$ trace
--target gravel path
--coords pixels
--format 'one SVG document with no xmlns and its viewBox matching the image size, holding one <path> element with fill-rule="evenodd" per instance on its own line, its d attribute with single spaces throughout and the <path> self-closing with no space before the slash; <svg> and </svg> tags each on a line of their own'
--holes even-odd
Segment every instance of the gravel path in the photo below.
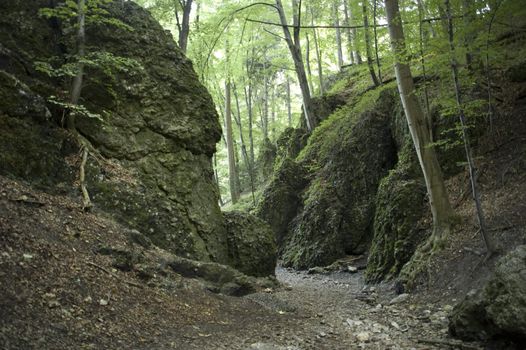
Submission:
<svg viewBox="0 0 526 350">
<path fill-rule="evenodd" d="M 460 343 L 447 337 L 447 312 L 450 306 L 434 304 L 421 304 L 412 296 L 406 295 L 394 302 L 395 294 L 385 285 L 373 287 L 365 286 L 362 273 L 353 273 L 310 274 L 278 268 L 277 277 L 284 286 L 279 290 L 253 294 L 245 298 L 253 308 L 253 319 L 238 320 L 227 329 L 223 329 L 217 338 L 191 343 L 201 349 L 317 350 L 322 349 L 332 350 L 349 349 L 447 349 L 451 348 L 480 349 L 476 345 Z M 268 312 L 269 316 L 262 317 L 261 307 Z"/>
</svg>

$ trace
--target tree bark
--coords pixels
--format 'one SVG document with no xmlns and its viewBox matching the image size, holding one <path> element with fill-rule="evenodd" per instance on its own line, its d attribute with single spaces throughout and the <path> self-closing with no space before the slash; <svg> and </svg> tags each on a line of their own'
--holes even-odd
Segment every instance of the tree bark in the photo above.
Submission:
<svg viewBox="0 0 526 350">
<path fill-rule="evenodd" d="M 369 24 L 367 10 L 367 0 L 362 0 L 362 8 L 364 28 L 364 37 L 366 48 L 367 63 L 368 67 L 371 77 L 374 86 L 379 86 L 380 84 L 375 72 L 373 62 L 371 51 L 371 43 L 369 29 Z"/>
<path fill-rule="evenodd" d="M 179 46 L 183 53 L 187 52 L 188 39 L 190 28 L 190 17 L 192 5 L 192 0 L 184 0 L 180 2 L 183 7 L 183 16 L 182 20 L 181 29 L 179 32 Z"/>
<path fill-rule="evenodd" d="M 304 114 L 307 128 L 310 133 L 315 126 L 315 118 L 314 118 L 310 91 L 301 52 L 300 39 L 300 30 L 301 0 L 299 4 L 297 4 L 296 0 L 293 0 L 293 8 L 294 14 L 293 18 L 294 32 L 294 38 L 290 33 L 281 0 L 276 0 L 276 6 L 282 26 L 285 38 L 294 63 L 295 69 L 302 94 Z"/>
<path fill-rule="evenodd" d="M 85 56 L 85 27 L 86 5 L 85 0 L 78 0 L 77 7 L 78 14 L 77 17 L 78 26 L 77 37 L 77 58 L 79 62 L 76 75 L 73 79 L 71 93 L 71 97 L 70 101 L 72 105 L 78 105 L 82 89 L 84 70 L 84 65 L 81 61 Z M 69 130 L 76 131 L 76 112 L 69 111 L 67 118 L 67 127 Z"/>
<path fill-rule="evenodd" d="M 315 46 L 315 50 L 317 59 L 318 73 L 319 87 L 319 91 L 320 95 L 324 95 L 323 75 L 322 60 L 321 55 L 322 57 L 321 49 L 320 51 L 318 40 L 317 33 L 316 29 L 313 29 L 313 38 Z M 311 24 L 314 25 L 314 24 L 313 20 L 314 16 L 313 8 L 311 6 Z"/>
<path fill-rule="evenodd" d="M 232 203 L 233 204 L 237 203 L 239 199 L 240 195 L 237 185 L 238 180 L 237 179 L 236 165 L 234 145 L 233 140 L 232 126 L 231 105 L 231 89 L 230 82 L 228 79 L 225 84 L 225 127 L 228 159 L 229 179 L 229 184 Z"/>
<path fill-rule="evenodd" d="M 398 0 L 385 0 L 386 11 L 392 49 L 395 56 L 395 72 L 399 91 L 409 128 L 426 184 L 433 220 L 433 234 L 429 242 L 435 245 L 439 243 L 445 234 L 451 230 L 453 212 L 437 158 L 429 136 L 429 130 L 422 110 L 416 95 L 411 71 L 406 59 L 406 46 L 399 8 Z"/>
<path fill-rule="evenodd" d="M 458 65 L 455 55 L 455 51 L 452 14 L 449 0 L 445 0 L 445 4 L 448 21 L 448 39 L 450 48 L 451 60 L 451 69 L 453 77 L 454 86 L 457 105 L 462 130 L 462 134 L 464 143 L 466 156 L 468 163 L 473 198 L 475 202 L 477 215 L 479 222 L 481 235 L 485 243 L 487 249 L 488 255 L 492 255 L 495 251 L 495 246 L 488 234 L 484 215 L 477 184 L 477 173 L 473 158 L 469 137 L 467 132 L 467 128 L 462 99 L 462 93 L 459 80 Z"/>
<path fill-rule="evenodd" d="M 351 28 L 346 28 L 345 30 L 347 38 L 347 48 L 349 55 L 350 60 L 350 64 L 354 64 L 353 43 L 353 38 Z M 350 25 L 349 9 L 348 8 L 347 0 L 343 0 L 344 5 L 345 25 L 345 26 L 349 27 Z"/>
<path fill-rule="evenodd" d="M 373 8 L 373 21 L 374 41 L 375 53 L 376 61 L 378 69 L 378 75 L 379 83 L 382 84 L 383 80 L 381 70 L 381 65 L 379 55 L 378 43 L 377 22 L 377 9 L 378 5 L 377 0 L 373 0 L 374 3 Z"/>
<path fill-rule="evenodd" d="M 353 49 L 354 59 L 355 63 L 360 64 L 362 64 L 362 58 L 358 47 L 358 43 L 357 38 L 358 38 L 357 33 L 357 29 L 353 27 L 352 31 L 353 39 L 353 43 L 354 51 Z M 350 17 L 351 21 L 354 22 L 355 16 L 355 15 L 354 11 L 350 8 L 349 7 Z"/>
<path fill-rule="evenodd" d="M 338 14 L 339 8 L 338 10 L 339 1 L 334 1 L 333 4 L 333 16 L 334 24 L 336 28 L 335 31 L 337 50 L 338 67 L 341 70 L 343 63 L 342 40 L 341 37 L 341 31 L 339 27 L 339 12 Z"/>
<path fill-rule="evenodd" d="M 254 183 L 252 167 L 248 154 L 244 138 L 244 134 L 242 124 L 241 114 L 239 98 L 235 84 L 233 87 L 236 104 L 236 109 L 237 113 L 236 124 L 238 125 L 240 142 L 242 154 L 243 159 L 249 176 L 253 201 L 254 206 L 256 204 L 255 199 L 255 187 Z"/>
<path fill-rule="evenodd" d="M 312 79 L 312 72 L 310 62 L 310 43 L 309 36 L 310 35 L 306 34 L 306 41 L 305 58 L 305 62 L 307 70 L 308 78 L 308 80 L 310 91 L 314 91 Z"/>
<path fill-rule="evenodd" d="M 292 122 L 291 103 L 291 98 L 290 81 L 287 75 L 286 80 L 286 90 L 287 106 L 288 126 L 290 127 L 292 126 Z"/>
</svg>

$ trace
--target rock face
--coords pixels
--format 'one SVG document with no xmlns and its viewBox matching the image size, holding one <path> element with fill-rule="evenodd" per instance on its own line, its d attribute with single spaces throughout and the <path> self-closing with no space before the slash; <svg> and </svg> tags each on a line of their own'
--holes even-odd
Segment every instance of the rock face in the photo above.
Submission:
<svg viewBox="0 0 526 350">
<path fill-rule="evenodd" d="M 491 338 L 501 338 L 515 341 L 519 344 L 525 344 L 526 340 L 526 245 L 522 245 L 502 258 L 497 264 L 494 274 L 485 287 L 478 291 L 471 291 L 462 302 L 456 305 L 450 316 L 449 330 L 452 335 L 467 340 L 487 340 Z"/>
<path fill-rule="evenodd" d="M 426 199 L 426 189 L 423 177 L 402 110 L 395 110 L 391 123 L 391 127 L 398 151 L 397 157 L 398 161 L 394 169 L 390 170 L 388 175 L 381 180 L 376 196 L 374 226 L 374 231 L 367 264 L 366 279 L 370 282 L 376 282 L 388 277 L 394 277 L 399 273 L 405 263 L 410 260 L 419 243 L 423 242 L 427 237 L 425 229 L 417 225 L 427 206 Z"/>
<path fill-rule="evenodd" d="M 191 63 L 176 46 L 171 36 L 144 10 L 132 2 L 115 3 L 108 6 L 109 14 L 132 27 L 132 31 L 111 26 L 93 25 L 87 27 L 87 52 L 112 55 L 133 60 L 137 69 L 102 69 L 98 67 L 87 67 L 80 103 L 92 113 L 100 114 L 102 120 L 77 116 L 78 133 L 94 146 L 86 166 L 87 185 L 96 209 L 108 213 L 118 220 L 148 236 L 153 243 L 174 253 L 193 259 L 230 263 L 226 226 L 218 205 L 218 190 L 213 180 L 211 161 L 221 130 L 211 97 L 198 80 Z M 68 54 L 74 53 L 71 36 L 63 31 L 57 21 L 44 19 L 38 15 L 38 10 L 49 5 L 49 1 L 26 1 L 7 0 L 0 3 L 3 15 L 0 19 L 0 174 L 23 179 L 48 190 L 78 193 L 74 184 L 78 176 L 78 142 L 70 133 L 57 126 L 63 116 L 61 108 L 49 103 L 50 96 L 67 96 L 62 79 L 51 78 L 35 69 L 36 62 L 63 62 Z"/>
<path fill-rule="evenodd" d="M 265 222 L 256 217 L 246 213 L 233 211 L 224 213 L 228 235 L 228 248 L 230 265 L 242 272 L 250 275 L 259 276 L 273 275 L 276 264 L 277 258 L 275 239 L 273 232 Z"/>
<path fill-rule="evenodd" d="M 348 105 L 335 112 L 317 128 L 310 138 L 308 144 L 296 159 L 285 158 L 265 192 L 256 214 L 271 224 L 278 240 L 280 253 L 284 265 L 302 269 L 320 265 L 326 265 L 347 254 L 360 253 L 365 251 L 371 239 L 375 207 L 375 198 L 379 182 L 396 163 L 396 147 L 391 135 L 390 112 L 395 102 L 393 91 L 386 89 L 372 98 L 379 101 L 374 108 L 358 110 Z"/>
</svg>

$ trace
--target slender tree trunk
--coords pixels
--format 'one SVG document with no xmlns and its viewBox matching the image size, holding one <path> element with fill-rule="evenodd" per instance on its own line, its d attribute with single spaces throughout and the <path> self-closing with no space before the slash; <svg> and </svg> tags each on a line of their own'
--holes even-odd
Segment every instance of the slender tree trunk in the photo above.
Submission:
<svg viewBox="0 0 526 350">
<path fill-rule="evenodd" d="M 310 62 L 310 43 L 309 36 L 307 33 L 306 38 L 306 43 L 305 58 L 308 77 L 309 87 L 311 91 L 314 91 L 313 87 L 312 76 L 312 72 Z"/>
<path fill-rule="evenodd" d="M 179 32 L 179 46 L 184 54 L 187 51 L 188 39 L 190 28 L 190 17 L 192 5 L 192 0 L 188 0 L 184 1 L 180 1 L 183 6 L 183 16 L 182 20 L 181 29 Z"/>
<path fill-rule="evenodd" d="M 220 206 L 224 206 L 224 202 L 221 195 L 219 179 L 218 172 L 217 158 L 217 154 L 215 152 L 213 156 L 214 164 L 214 178 L 217 185 L 219 197 L 219 202 Z"/>
<path fill-rule="evenodd" d="M 269 131 L 269 135 L 272 137 L 276 136 L 275 135 L 275 131 L 276 113 L 276 89 L 275 85 L 271 85 L 270 104 L 270 114 Z"/>
<path fill-rule="evenodd" d="M 430 112 L 429 101 L 429 96 L 427 84 L 427 69 L 425 59 L 424 40 L 423 17 L 423 7 L 420 0 L 418 4 L 419 24 L 419 38 L 420 60 L 422 69 L 423 83 L 424 99 L 426 115 L 426 120 L 428 124 L 428 130 L 429 128 L 431 142 L 434 141 L 432 117 Z"/>
<path fill-rule="evenodd" d="M 354 64 L 353 43 L 353 39 L 352 32 L 350 26 L 350 22 L 349 11 L 348 7 L 347 0 L 344 0 L 343 3 L 344 4 L 345 26 L 347 27 L 345 30 L 347 38 L 347 48 L 349 55 L 350 60 L 350 64 Z"/>
<path fill-rule="evenodd" d="M 472 70 L 473 60 L 472 45 L 471 45 L 476 36 L 473 27 L 475 23 L 476 19 L 476 12 L 473 0 L 463 0 L 462 3 L 464 19 L 464 45 L 466 48 L 466 52 L 465 56 L 468 69 Z"/>
<path fill-rule="evenodd" d="M 354 51 L 353 49 L 354 59 L 355 63 L 360 64 L 362 64 L 362 58 L 359 49 L 358 41 L 357 28 L 352 28 L 353 42 Z M 355 14 L 351 7 L 349 7 L 350 17 L 351 21 L 355 24 Z"/>
<path fill-rule="evenodd" d="M 409 128 L 425 180 L 433 218 L 433 235 L 430 243 L 436 244 L 451 230 L 453 211 L 450 204 L 448 195 L 434 148 L 431 144 L 428 127 L 422 110 L 416 95 L 413 81 L 409 65 L 405 63 L 407 54 L 404 34 L 399 9 L 398 0 L 385 0 L 386 10 L 392 49 L 395 56 L 395 70 L 399 91 Z"/>
<path fill-rule="evenodd" d="M 335 30 L 336 40 L 337 50 L 338 66 L 340 70 L 343 65 L 343 55 L 342 46 L 341 31 L 339 27 L 340 26 L 339 21 L 339 1 L 334 1 L 333 4 L 333 16 L 334 24 L 336 28 Z"/>
<path fill-rule="evenodd" d="M 301 0 L 298 5 L 296 0 L 293 0 L 293 9 L 294 13 L 293 17 L 294 37 L 291 34 L 287 22 L 281 0 L 276 0 L 276 5 L 284 33 L 284 36 L 293 60 L 302 95 L 304 112 L 307 128 L 310 133 L 315 126 L 315 119 L 313 112 L 312 102 L 307 78 L 301 52 L 300 39 L 300 30 Z"/>
<path fill-rule="evenodd" d="M 252 85 L 250 80 L 248 85 L 245 89 L 245 96 L 247 107 L 248 120 L 249 142 L 249 149 L 251 169 L 253 170 L 254 163 L 255 157 L 254 149 L 253 130 L 253 115 L 252 92 Z M 254 172 L 250 175 L 254 176 Z"/>
<path fill-rule="evenodd" d="M 322 95 L 324 94 L 323 73 L 322 62 L 322 55 L 321 51 L 319 47 L 319 42 L 317 32 L 315 28 L 313 30 L 313 37 L 317 62 L 318 73 L 319 89 L 319 94 Z M 311 17 L 311 25 L 314 26 L 314 18 L 315 14 L 313 8 L 314 7 L 310 7 Z"/>
<path fill-rule="evenodd" d="M 228 158 L 229 180 L 230 192 L 231 196 L 232 204 L 236 204 L 238 201 L 240 196 L 239 189 L 237 186 L 238 181 L 237 178 L 235 154 L 233 138 L 232 127 L 231 104 L 231 87 L 230 82 L 228 79 L 225 84 L 225 127 Z"/>
<path fill-rule="evenodd" d="M 467 131 L 465 116 L 462 99 L 462 93 L 459 81 L 458 64 L 455 55 L 455 50 L 452 15 L 449 0 L 445 0 L 445 4 L 448 21 L 448 39 L 450 48 L 451 60 L 451 67 L 453 78 L 456 99 L 462 131 L 463 138 L 470 176 L 473 199 L 474 199 L 482 237 L 485 243 L 487 249 L 488 255 L 492 255 L 495 251 L 495 246 L 488 234 L 484 215 L 477 184 L 477 174 L 473 158 L 469 137 Z"/>
<path fill-rule="evenodd" d="M 265 72 L 264 85 L 263 110 L 263 112 L 261 116 L 262 127 L 264 136 L 265 139 L 269 137 L 268 123 L 269 117 L 269 84 L 269 80 L 267 74 Z"/>
<path fill-rule="evenodd" d="M 377 9 L 378 5 L 377 0 L 373 0 L 374 4 L 373 9 L 373 18 L 374 26 L 373 24 L 374 38 L 375 54 L 377 66 L 378 68 L 378 75 L 379 83 L 382 84 L 383 80 L 381 70 L 381 65 L 379 55 L 378 43 L 377 24 Z"/>
<path fill-rule="evenodd" d="M 197 3 L 196 14 L 194 24 L 195 22 L 195 28 L 198 32 L 199 31 L 200 17 L 201 6 L 201 2 L 199 1 L 197 1 Z"/>
<path fill-rule="evenodd" d="M 290 81 L 288 75 L 286 78 L 286 90 L 287 106 L 288 126 L 290 127 L 292 126 L 292 122 L 291 103 L 291 96 Z"/>
<path fill-rule="evenodd" d="M 77 19 L 78 23 L 77 40 L 77 58 L 79 62 L 76 75 L 73 79 L 71 91 L 71 99 L 70 101 L 72 105 L 78 105 L 82 89 L 84 70 L 84 65 L 81 60 L 85 57 L 85 27 L 86 5 L 85 0 L 78 0 L 77 6 L 78 10 L 78 15 Z M 76 115 L 74 111 L 69 111 L 67 118 L 67 128 L 73 131 L 76 131 Z"/>
<path fill-rule="evenodd" d="M 253 176 L 252 166 L 247 152 L 246 145 L 244 138 L 244 134 L 242 124 L 241 114 L 239 98 L 235 84 L 233 88 L 236 103 L 236 107 L 237 115 L 236 122 L 238 126 L 239 131 L 239 135 L 243 159 L 249 176 L 250 181 L 251 191 L 254 206 L 256 204 L 255 199 L 255 188 Z"/>
<path fill-rule="evenodd" d="M 369 24 L 367 10 L 367 0 L 362 0 L 362 8 L 364 28 L 364 37 L 366 48 L 367 63 L 373 84 L 378 87 L 380 84 L 375 72 L 373 62 L 371 51 L 371 46 L 369 28 Z"/>
</svg>

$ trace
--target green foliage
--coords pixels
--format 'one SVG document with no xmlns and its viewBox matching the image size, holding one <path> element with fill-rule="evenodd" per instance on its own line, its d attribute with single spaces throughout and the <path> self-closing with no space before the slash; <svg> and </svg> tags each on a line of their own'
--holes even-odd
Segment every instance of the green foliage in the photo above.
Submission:
<svg viewBox="0 0 526 350">
<path fill-rule="evenodd" d="M 107 25 L 122 29 L 124 30 L 133 31 L 133 28 L 116 18 L 112 17 L 108 10 L 104 8 L 114 0 L 86 0 L 86 6 L 85 10 L 86 20 L 86 25 Z M 62 21 L 69 22 L 73 22 L 77 19 L 79 14 L 77 1 L 72 0 L 67 0 L 53 8 L 43 8 L 39 10 L 39 14 L 43 17 L 48 18 L 56 18 Z M 71 23 L 72 27 L 76 24 Z"/>
</svg>

